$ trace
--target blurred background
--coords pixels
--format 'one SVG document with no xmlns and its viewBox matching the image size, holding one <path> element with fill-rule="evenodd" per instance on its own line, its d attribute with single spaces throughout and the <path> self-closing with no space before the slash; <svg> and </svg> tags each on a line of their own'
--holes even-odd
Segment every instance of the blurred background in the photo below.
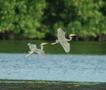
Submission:
<svg viewBox="0 0 106 90">
<path fill-rule="evenodd" d="M 50 42 L 55 41 L 56 38 L 57 28 L 61 27 L 66 33 L 66 38 L 71 33 L 77 34 L 76 35 L 71 43 L 72 48 L 72 52 L 70 53 L 76 53 L 93 54 L 91 53 L 98 54 L 106 54 L 106 4 L 106 0 L 0 0 L 0 52 L 24 52 L 28 51 L 26 49 L 28 48 L 26 44 L 29 42 L 36 43 L 39 45 L 40 43 L 46 41 L 46 42 Z M 60 50 L 62 48 L 58 45 L 56 46 L 47 46 L 47 48 L 46 52 L 51 53 L 57 53 L 59 52 L 64 53 L 64 51 Z M 59 50 L 55 51 L 54 49 L 58 49 L 59 46 Z"/>
</svg>

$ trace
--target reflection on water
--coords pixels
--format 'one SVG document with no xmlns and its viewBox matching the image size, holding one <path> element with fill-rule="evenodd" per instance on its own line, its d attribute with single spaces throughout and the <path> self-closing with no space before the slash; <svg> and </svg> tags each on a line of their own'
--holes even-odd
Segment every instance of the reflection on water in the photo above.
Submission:
<svg viewBox="0 0 106 90">
<path fill-rule="evenodd" d="M 106 42 L 70 42 L 71 48 L 71 52 L 69 53 L 74 54 L 106 54 Z M 34 41 L 36 40 L 29 41 L 31 40 L 27 41 L 29 40 L 22 40 L 20 41 L 0 41 L 0 52 L 3 53 L 27 53 L 28 49 L 27 44 L 28 42 L 32 43 L 36 43 L 38 46 L 39 48 L 39 44 L 42 42 L 46 42 L 44 41 L 38 40 Z M 53 46 L 49 44 L 46 46 L 45 45 L 45 49 L 44 47 L 46 53 L 53 54 L 65 54 L 64 50 L 62 48 L 59 44 Z M 49 41 L 48 43 L 50 43 Z"/>
</svg>

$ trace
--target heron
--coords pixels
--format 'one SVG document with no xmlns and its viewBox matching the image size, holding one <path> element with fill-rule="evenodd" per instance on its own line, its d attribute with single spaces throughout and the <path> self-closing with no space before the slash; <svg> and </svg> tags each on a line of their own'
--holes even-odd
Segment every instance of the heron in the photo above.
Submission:
<svg viewBox="0 0 106 90">
<path fill-rule="evenodd" d="M 44 55 L 45 53 L 43 49 L 45 48 L 43 46 L 47 44 L 48 43 L 42 43 L 40 44 L 40 48 L 41 49 L 37 48 L 36 44 L 33 44 L 29 43 L 27 44 L 30 50 L 28 55 L 25 56 L 27 57 L 31 55 L 31 54 L 36 53 L 40 55 Z"/>
<path fill-rule="evenodd" d="M 75 36 L 75 34 L 71 34 L 70 33 L 69 38 L 68 40 L 65 36 L 65 32 L 61 29 L 63 28 L 58 28 L 57 31 L 57 38 L 56 42 L 52 43 L 52 45 L 59 43 L 63 48 L 65 52 L 65 53 L 69 53 L 70 51 L 70 43 L 69 45 L 68 41 L 71 41 L 73 36 Z"/>
</svg>

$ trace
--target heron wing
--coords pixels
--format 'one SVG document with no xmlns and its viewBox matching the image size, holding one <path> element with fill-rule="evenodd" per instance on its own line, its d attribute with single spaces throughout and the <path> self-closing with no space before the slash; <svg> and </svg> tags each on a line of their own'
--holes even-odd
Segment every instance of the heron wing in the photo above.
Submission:
<svg viewBox="0 0 106 90">
<path fill-rule="evenodd" d="M 62 42 L 60 42 L 61 45 L 66 53 L 69 53 L 70 51 L 70 44 L 66 41 Z"/>
<path fill-rule="evenodd" d="M 61 29 L 59 29 L 57 33 L 57 35 L 58 39 L 63 40 L 65 39 L 65 32 Z"/>
<path fill-rule="evenodd" d="M 29 47 L 30 50 L 32 50 L 37 48 L 36 44 L 30 44 Z"/>
<path fill-rule="evenodd" d="M 29 51 L 29 54 L 24 57 L 27 57 L 34 53 L 33 51 Z"/>
<path fill-rule="evenodd" d="M 40 55 L 45 55 L 45 52 L 41 50 L 40 50 L 36 53 Z"/>
</svg>

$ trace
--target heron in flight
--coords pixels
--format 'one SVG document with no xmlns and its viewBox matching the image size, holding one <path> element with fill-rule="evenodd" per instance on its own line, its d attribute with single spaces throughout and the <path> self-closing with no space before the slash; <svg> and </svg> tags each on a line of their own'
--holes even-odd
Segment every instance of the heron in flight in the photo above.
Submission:
<svg viewBox="0 0 106 90">
<path fill-rule="evenodd" d="M 28 55 L 25 56 L 27 57 L 31 55 L 31 54 L 36 53 L 40 55 L 44 55 L 45 53 L 43 49 L 45 48 L 43 46 L 47 44 L 48 43 L 41 43 L 40 46 L 42 48 L 38 49 L 40 48 L 37 48 L 36 44 L 33 44 L 29 43 L 27 44 L 30 50 Z"/>
<path fill-rule="evenodd" d="M 52 43 L 52 45 L 59 43 L 60 43 L 60 44 L 63 48 L 66 53 L 69 53 L 70 51 L 70 43 L 69 45 L 68 41 L 71 41 L 73 36 L 75 36 L 75 34 L 71 34 L 70 33 L 69 38 L 68 40 L 65 36 L 65 32 L 60 28 L 58 29 L 57 30 L 57 39 L 55 43 Z"/>
</svg>

